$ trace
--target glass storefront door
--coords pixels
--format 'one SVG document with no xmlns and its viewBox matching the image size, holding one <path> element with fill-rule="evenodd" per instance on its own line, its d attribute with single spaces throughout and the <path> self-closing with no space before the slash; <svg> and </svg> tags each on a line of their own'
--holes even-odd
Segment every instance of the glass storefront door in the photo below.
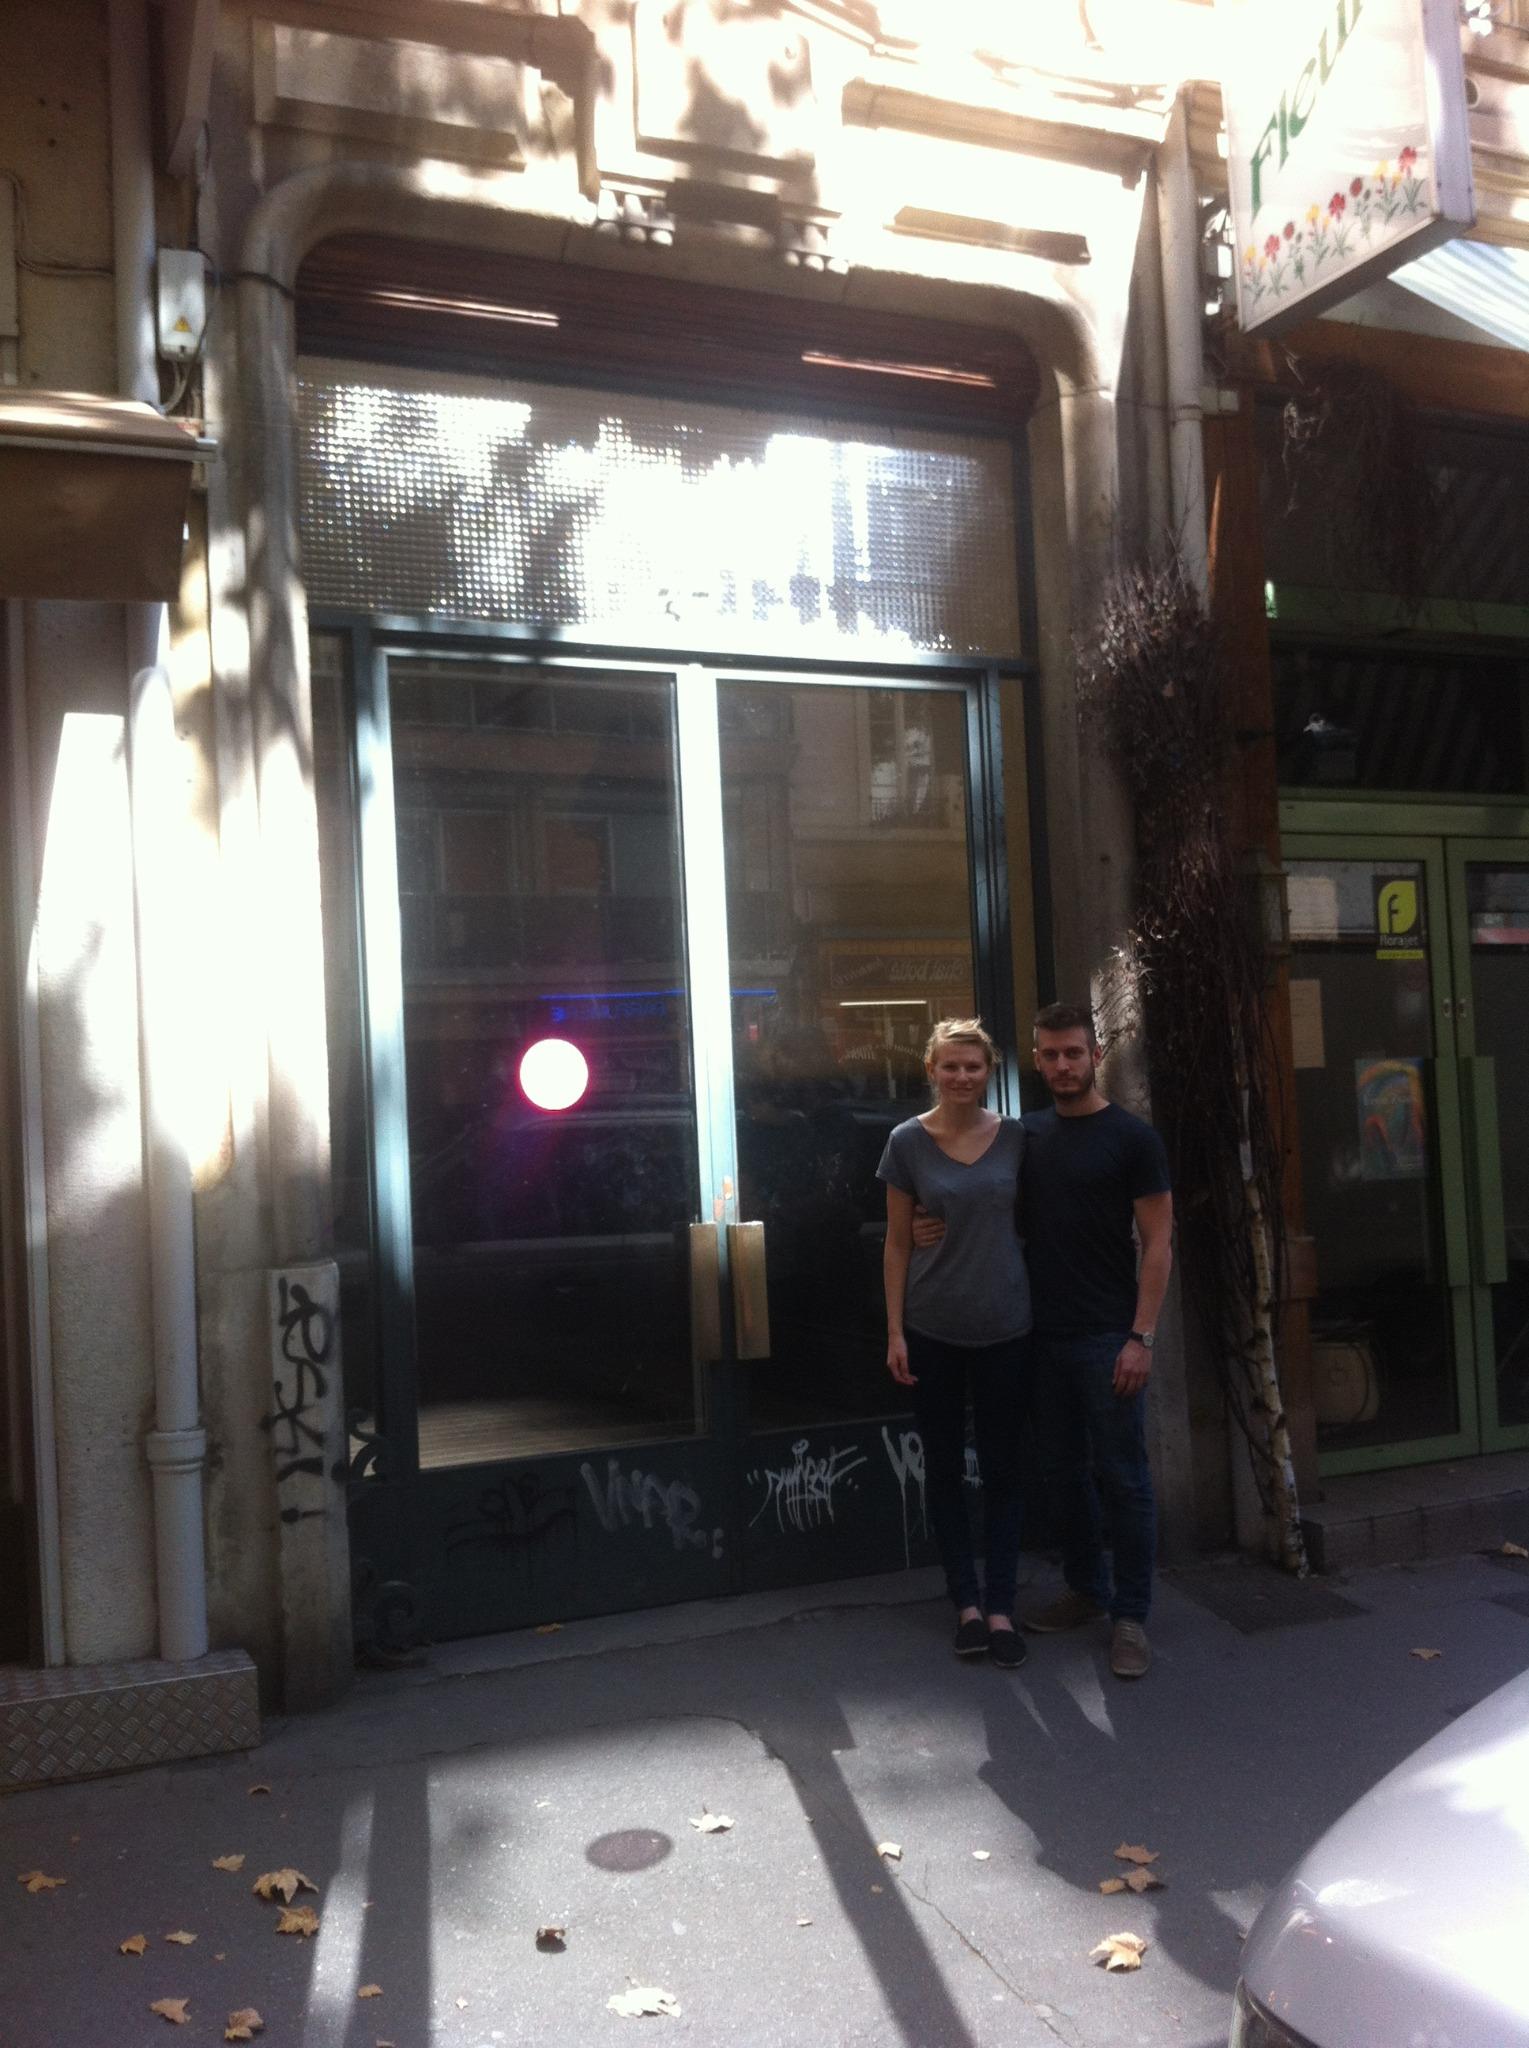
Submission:
<svg viewBox="0 0 1529 2048">
<path fill-rule="evenodd" d="M 1318 1290 L 1311 1309 L 1318 1445 L 1329 1473 L 1529 1443 L 1529 1183 L 1520 1167 L 1529 1097 L 1517 1053 L 1515 999 L 1529 995 L 1529 844 L 1448 838 L 1286 837 L 1291 935 L 1291 1017 L 1306 1226 L 1315 1241 Z"/>
<path fill-rule="evenodd" d="M 347 1385 L 357 1466 L 353 1546 L 364 1579 L 408 1588 L 429 1634 L 446 1637 L 754 1586 L 903 1566 L 929 1556 L 919 1443 L 882 1363 L 880 1153 L 890 1128 L 923 1102 L 920 1048 L 936 1018 L 994 1006 L 995 910 L 984 885 L 994 821 L 975 786 L 986 680 L 967 676 L 746 675 L 659 662 L 556 663 L 425 642 L 376 643 L 362 631 L 316 654 L 315 689 L 336 1043 L 350 1002 L 365 1016 L 355 1053 L 335 1063 L 333 1118 Z"/>
</svg>

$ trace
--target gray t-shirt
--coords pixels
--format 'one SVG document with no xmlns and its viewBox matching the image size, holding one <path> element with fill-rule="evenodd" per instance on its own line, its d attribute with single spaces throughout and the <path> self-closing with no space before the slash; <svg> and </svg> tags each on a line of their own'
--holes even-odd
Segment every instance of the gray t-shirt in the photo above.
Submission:
<svg viewBox="0 0 1529 2048">
<path fill-rule="evenodd" d="M 951 1158 L 916 1117 L 898 1125 L 890 1134 L 877 1175 L 947 1223 L 945 1237 L 934 1247 L 913 1250 L 905 1298 L 905 1323 L 922 1334 L 953 1345 L 973 1347 L 1001 1342 L 1028 1333 L 1032 1324 L 1028 1276 L 1016 1225 L 1016 1204 L 1025 1133 L 1018 1119 L 1004 1117 L 988 1150 L 970 1166 Z"/>
</svg>

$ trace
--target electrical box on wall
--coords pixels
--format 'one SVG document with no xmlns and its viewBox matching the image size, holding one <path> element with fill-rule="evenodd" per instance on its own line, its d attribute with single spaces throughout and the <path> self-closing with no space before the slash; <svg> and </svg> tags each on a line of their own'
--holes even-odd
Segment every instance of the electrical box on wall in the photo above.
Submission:
<svg viewBox="0 0 1529 2048">
<path fill-rule="evenodd" d="M 157 345 L 160 356 L 168 361 L 183 362 L 194 358 L 200 350 L 207 323 L 206 261 L 199 251 L 163 247 L 157 251 Z"/>
</svg>

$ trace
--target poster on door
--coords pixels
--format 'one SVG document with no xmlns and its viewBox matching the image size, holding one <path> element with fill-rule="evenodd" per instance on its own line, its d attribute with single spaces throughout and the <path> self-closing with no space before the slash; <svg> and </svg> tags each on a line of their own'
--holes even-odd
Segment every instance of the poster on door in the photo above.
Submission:
<svg viewBox="0 0 1529 2048">
<path fill-rule="evenodd" d="M 1416 1056 L 1356 1060 L 1355 1081 L 1359 1139 L 1360 1177 L 1367 1182 L 1421 1181 L 1427 1173 L 1427 1128 L 1422 1059 Z"/>
</svg>

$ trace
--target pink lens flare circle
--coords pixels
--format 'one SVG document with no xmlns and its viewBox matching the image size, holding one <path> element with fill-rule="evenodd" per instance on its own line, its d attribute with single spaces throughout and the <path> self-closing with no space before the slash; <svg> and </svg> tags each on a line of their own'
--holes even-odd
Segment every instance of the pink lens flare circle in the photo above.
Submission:
<svg viewBox="0 0 1529 2048">
<path fill-rule="evenodd" d="M 532 1106 L 547 1111 L 565 1110 L 578 1102 L 587 1090 L 590 1076 L 588 1063 L 582 1052 L 570 1042 L 557 1038 L 546 1038 L 533 1043 L 523 1056 L 518 1070 L 519 1086 Z"/>
</svg>

